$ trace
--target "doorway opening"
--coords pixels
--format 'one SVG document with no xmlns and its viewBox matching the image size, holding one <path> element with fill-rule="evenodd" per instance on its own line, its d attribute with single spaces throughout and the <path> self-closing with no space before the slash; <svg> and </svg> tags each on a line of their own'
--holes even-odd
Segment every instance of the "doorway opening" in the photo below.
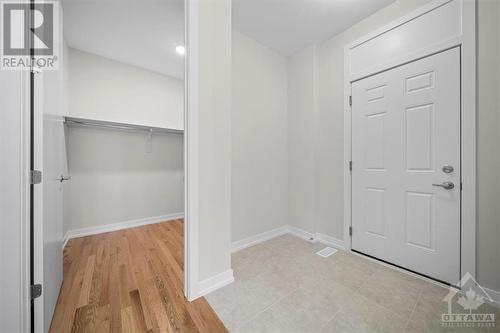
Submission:
<svg viewBox="0 0 500 333">
<path fill-rule="evenodd" d="M 133 322 L 137 330 L 176 325 L 167 314 L 162 298 L 173 297 L 179 301 L 178 310 L 185 311 L 184 288 L 184 177 L 184 120 L 185 26 L 184 1 L 68 1 L 59 3 L 56 21 L 60 39 L 55 41 L 59 50 L 57 71 L 32 70 L 31 100 L 32 108 L 32 168 L 41 171 L 42 180 L 33 190 L 32 270 L 33 284 L 39 284 L 43 291 L 33 302 L 31 329 L 38 331 L 61 332 L 70 331 L 77 325 L 109 325 L 109 329 L 120 328 Z M 90 322 L 82 322 L 89 312 L 93 314 Z"/>
</svg>

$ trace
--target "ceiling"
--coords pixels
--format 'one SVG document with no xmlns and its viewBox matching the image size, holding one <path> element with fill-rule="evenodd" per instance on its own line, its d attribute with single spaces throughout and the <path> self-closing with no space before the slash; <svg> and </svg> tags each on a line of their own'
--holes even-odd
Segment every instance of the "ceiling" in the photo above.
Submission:
<svg viewBox="0 0 500 333">
<path fill-rule="evenodd" d="M 175 53 L 175 46 L 184 44 L 184 0 L 63 0 L 64 23 L 64 35 L 67 43 L 71 47 L 113 59 L 118 61 L 182 79 L 184 70 L 184 57 Z M 233 27 L 240 32 L 277 51 L 283 55 L 288 56 L 308 46 L 325 40 L 343 31 L 357 22 L 394 1 L 395 0 L 233 0 Z"/>
<path fill-rule="evenodd" d="M 64 26 L 64 35 L 67 43 L 71 47 L 113 59 L 118 61 L 182 79 L 184 70 L 184 57 L 175 52 L 175 46 L 184 44 L 184 13 L 183 0 L 63 0 Z"/>
<path fill-rule="evenodd" d="M 384 7 L 396 0 L 233 0 L 233 27 L 240 32 L 277 51 L 282 55 L 289 56 L 306 47 L 326 40 L 339 33 Z"/>
</svg>

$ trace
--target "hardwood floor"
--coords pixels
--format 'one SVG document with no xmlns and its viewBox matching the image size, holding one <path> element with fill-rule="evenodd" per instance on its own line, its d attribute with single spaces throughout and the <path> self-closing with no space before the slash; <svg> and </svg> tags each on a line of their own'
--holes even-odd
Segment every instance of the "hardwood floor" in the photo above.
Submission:
<svg viewBox="0 0 500 333">
<path fill-rule="evenodd" d="M 183 290 L 184 279 L 183 264 L 183 220 L 178 220 L 80 238 L 70 240 L 64 251 L 64 278 L 51 326 L 50 333 L 80 332 L 228 332 L 223 324 L 204 298 L 191 302 L 185 300 Z"/>
</svg>

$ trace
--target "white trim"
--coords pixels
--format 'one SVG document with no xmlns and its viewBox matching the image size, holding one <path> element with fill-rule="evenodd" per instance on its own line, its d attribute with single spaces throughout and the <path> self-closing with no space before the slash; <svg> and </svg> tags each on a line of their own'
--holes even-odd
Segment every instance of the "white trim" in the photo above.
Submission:
<svg viewBox="0 0 500 333">
<path fill-rule="evenodd" d="M 69 239 L 77 238 L 92 235 L 104 233 L 126 229 L 131 228 L 158 223 L 171 221 L 184 218 L 184 213 L 174 213 L 176 214 L 171 214 L 159 216 L 140 219 L 132 220 L 121 222 L 98 226 L 89 227 L 71 230 L 67 231 L 63 239 L 63 243 L 62 247 L 64 248 Z"/>
<path fill-rule="evenodd" d="M 309 242 L 315 242 L 315 234 L 293 226 L 287 226 L 288 234 L 290 234 Z"/>
<path fill-rule="evenodd" d="M 71 238 L 69 234 L 71 232 L 69 231 L 63 236 L 62 247 L 63 251 L 66 246 L 68 242 Z"/>
<path fill-rule="evenodd" d="M 21 183 L 21 221 L 22 238 L 20 242 L 22 249 L 22 258 L 23 262 L 21 271 L 21 275 L 23 280 L 21 294 L 23 299 L 21 311 L 21 321 L 20 326 L 22 332 L 29 331 L 31 327 L 31 321 L 30 316 L 31 312 L 30 277 L 30 196 L 30 182 L 29 178 L 30 164 L 30 121 L 29 117 L 30 111 L 30 75 L 28 70 L 21 73 L 21 108 L 22 112 L 21 119 L 21 154 L 21 171 L 24 176 Z"/>
<path fill-rule="evenodd" d="M 325 234 L 320 233 L 316 233 L 316 237 L 315 238 L 316 242 L 329 246 L 333 247 L 340 250 L 344 250 L 346 249 L 344 241 Z"/>
<path fill-rule="evenodd" d="M 347 49 L 345 49 L 344 54 L 344 210 L 343 208 L 344 216 L 343 234 L 345 247 L 349 250 L 352 248 L 352 240 L 349 231 L 349 227 L 351 226 L 352 214 L 352 180 L 351 176 L 350 163 L 352 160 L 352 137 L 351 133 L 352 125 L 352 115 L 350 102 L 352 91 L 352 86 L 348 79 L 350 76 L 351 61 Z"/>
<path fill-rule="evenodd" d="M 454 0 L 436 0 L 428 3 L 408 14 L 403 16 L 400 18 L 382 27 L 375 30 L 356 40 L 347 45 L 347 49 L 352 49 L 361 45 L 387 32 L 396 28 L 436 9 Z"/>
<path fill-rule="evenodd" d="M 39 184 L 33 186 L 33 226 L 33 257 L 34 263 L 33 267 L 34 279 L 33 283 L 44 285 L 44 239 L 43 216 L 43 189 L 44 185 L 43 181 Z M 33 90 L 34 98 L 33 125 L 33 162 L 35 170 L 39 170 L 43 172 L 44 168 L 43 163 L 43 142 L 44 138 L 43 131 L 43 106 L 44 90 L 43 82 L 45 73 L 41 72 L 34 75 Z M 44 321 L 45 317 L 44 300 L 45 294 L 42 292 L 41 296 L 33 300 L 34 306 L 34 332 L 43 332 L 45 325 Z"/>
<path fill-rule="evenodd" d="M 221 288 L 234 282 L 233 269 L 228 270 L 211 277 L 201 281 L 198 284 L 198 290 L 196 293 L 196 298 L 204 296 L 216 290 Z"/>
<path fill-rule="evenodd" d="M 345 250 L 345 245 L 342 240 L 320 233 L 312 233 L 296 227 L 287 225 L 264 232 L 231 243 L 231 252 L 236 252 L 272 239 L 287 234 L 292 235 L 309 242 L 315 243 L 319 243 L 336 248 L 341 250 Z"/>
<path fill-rule="evenodd" d="M 236 252 L 263 242 L 274 238 L 288 233 L 288 226 L 285 226 L 274 229 L 240 240 L 236 241 L 231 244 L 231 252 Z"/>
<path fill-rule="evenodd" d="M 349 80 L 353 82 L 388 70 L 429 56 L 461 45 L 462 38 L 454 36 L 446 40 L 429 46 L 411 53 L 399 58 L 393 59 L 392 60 L 382 64 L 374 66 L 368 69 L 359 72 L 349 73 Z"/>
<path fill-rule="evenodd" d="M 198 39 L 199 31 L 198 22 L 199 18 L 198 11 L 199 0 L 185 0 L 185 34 L 186 44 L 185 67 L 185 95 L 184 132 L 185 184 L 185 222 L 184 227 L 185 234 L 184 251 L 185 269 L 184 294 L 187 299 L 191 301 L 197 298 L 198 283 L 199 275 L 199 240 L 198 236 L 199 226 L 199 162 L 198 157 L 199 157 L 198 98 L 198 92 L 199 80 L 197 76 L 199 72 L 198 67 L 199 42 Z"/>
<path fill-rule="evenodd" d="M 476 161 L 476 46 L 476 1 L 470 1 L 464 0 L 462 11 L 463 21 L 463 40 L 461 50 L 461 71 L 462 75 L 461 84 L 462 94 L 461 135 L 462 175 L 461 212 L 462 226 L 461 249 L 461 276 L 469 273 L 476 279 Z"/>
<path fill-rule="evenodd" d="M 461 206 L 462 227 L 461 232 L 461 276 L 468 272 L 476 276 L 476 221 L 475 217 L 476 205 L 476 154 L 475 150 L 476 140 L 476 89 L 475 28 L 476 2 L 467 0 L 434 0 L 411 13 L 369 34 L 346 46 L 344 50 L 344 109 L 345 113 L 344 122 L 344 157 L 345 161 L 344 172 L 344 241 L 346 250 L 350 250 L 353 245 L 348 231 L 351 224 L 351 199 L 351 174 L 349 170 L 349 162 L 351 158 L 351 109 L 349 102 L 352 81 L 400 65 L 457 45 L 461 45 L 462 99 L 461 130 L 462 134 L 461 138 L 462 144 L 461 148 L 462 180 L 463 186 Z M 386 32 L 394 29 L 453 1 L 457 1 L 461 6 L 462 35 L 458 36 L 452 36 L 447 40 L 406 55 L 392 62 L 365 70 L 361 73 L 351 73 L 351 67 L 350 50 Z"/>
</svg>

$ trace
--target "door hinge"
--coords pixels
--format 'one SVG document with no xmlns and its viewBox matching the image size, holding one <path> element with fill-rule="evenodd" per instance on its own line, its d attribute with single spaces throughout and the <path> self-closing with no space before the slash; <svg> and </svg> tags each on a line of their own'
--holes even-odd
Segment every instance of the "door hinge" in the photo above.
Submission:
<svg viewBox="0 0 500 333">
<path fill-rule="evenodd" d="M 353 172 L 352 171 L 353 167 L 353 162 L 351 161 L 349 161 L 349 171 Z"/>
<path fill-rule="evenodd" d="M 30 184 L 40 184 L 42 180 L 42 172 L 38 170 L 31 170 L 30 173 Z"/>
<path fill-rule="evenodd" d="M 42 285 L 40 284 L 34 284 L 36 285 L 31 285 L 30 288 L 31 299 L 35 299 L 41 296 L 42 294 Z"/>
<path fill-rule="evenodd" d="M 352 106 L 353 102 L 352 100 L 352 96 L 353 95 L 349 96 L 349 106 Z"/>
<path fill-rule="evenodd" d="M 352 226 L 349 226 L 349 236 L 352 236 L 353 232 Z"/>
</svg>

